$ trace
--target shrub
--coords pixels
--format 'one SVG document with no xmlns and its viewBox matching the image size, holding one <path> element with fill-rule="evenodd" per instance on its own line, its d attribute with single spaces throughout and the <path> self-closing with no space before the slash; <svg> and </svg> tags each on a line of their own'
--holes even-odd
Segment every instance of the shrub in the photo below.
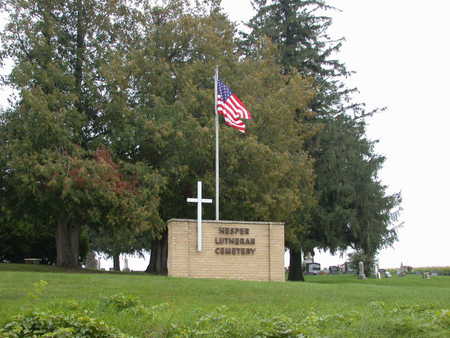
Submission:
<svg viewBox="0 0 450 338">
<path fill-rule="evenodd" d="M 128 337 L 115 328 L 108 327 L 105 322 L 90 318 L 89 313 L 67 314 L 57 314 L 49 312 L 33 312 L 28 314 L 22 314 L 15 317 L 0 330 L 0 336 L 6 338 L 47 337 L 78 337 L 83 338 L 87 337 L 106 338 L 123 338 Z"/>
<path fill-rule="evenodd" d="M 106 296 L 103 300 L 103 304 L 107 306 L 110 306 L 114 308 L 119 311 L 120 311 L 134 307 L 141 304 L 138 298 L 134 296 L 130 295 L 120 294 L 118 294 L 107 297 Z"/>
<path fill-rule="evenodd" d="M 44 293 L 47 286 L 48 286 L 48 282 L 44 280 L 39 280 L 39 281 L 32 284 L 33 288 L 28 292 L 28 296 L 35 300 L 40 298 L 43 294 Z"/>
</svg>

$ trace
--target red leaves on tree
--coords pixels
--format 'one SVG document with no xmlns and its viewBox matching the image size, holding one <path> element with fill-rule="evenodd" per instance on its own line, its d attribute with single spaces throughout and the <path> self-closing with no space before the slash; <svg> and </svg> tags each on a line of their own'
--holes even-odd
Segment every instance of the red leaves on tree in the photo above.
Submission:
<svg viewBox="0 0 450 338">
<path fill-rule="evenodd" d="M 91 159 L 80 159 L 80 158 L 67 155 L 68 170 L 67 175 L 71 180 L 74 187 L 78 189 L 99 189 L 108 190 L 116 194 L 133 193 L 137 190 L 137 179 L 127 179 L 124 174 L 120 171 L 120 166 L 113 161 L 110 150 L 104 148 L 98 148 L 93 155 Z"/>
<path fill-rule="evenodd" d="M 110 170 L 107 170 L 105 179 L 113 184 L 113 191 L 119 194 L 129 192 L 135 192 L 137 183 L 136 180 L 126 180 L 123 174 L 120 172 L 119 167 L 113 160 L 110 151 L 105 148 L 98 148 L 95 153 L 94 157 L 97 163 L 107 167 Z"/>
</svg>

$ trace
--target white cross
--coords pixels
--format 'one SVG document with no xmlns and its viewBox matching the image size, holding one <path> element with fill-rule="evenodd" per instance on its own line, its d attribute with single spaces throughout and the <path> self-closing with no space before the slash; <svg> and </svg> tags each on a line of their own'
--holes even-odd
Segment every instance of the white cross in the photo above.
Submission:
<svg viewBox="0 0 450 338">
<path fill-rule="evenodd" d="M 212 199 L 202 199 L 202 182 L 198 180 L 197 185 L 197 198 L 187 198 L 187 202 L 196 203 L 197 203 L 197 251 L 202 251 L 202 203 L 213 203 Z"/>
</svg>

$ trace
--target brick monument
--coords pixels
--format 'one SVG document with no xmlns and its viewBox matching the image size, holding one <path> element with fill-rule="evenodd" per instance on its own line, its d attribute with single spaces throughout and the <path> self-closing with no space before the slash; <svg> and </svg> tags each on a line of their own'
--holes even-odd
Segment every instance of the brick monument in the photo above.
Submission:
<svg viewBox="0 0 450 338">
<path fill-rule="evenodd" d="M 168 221 L 168 274 L 175 277 L 216 278 L 267 281 L 284 281 L 284 223 L 260 222 L 214 221 L 207 220 L 203 221 L 198 232 L 198 220 L 173 219 Z M 200 238 L 197 233 L 201 233 Z"/>
</svg>

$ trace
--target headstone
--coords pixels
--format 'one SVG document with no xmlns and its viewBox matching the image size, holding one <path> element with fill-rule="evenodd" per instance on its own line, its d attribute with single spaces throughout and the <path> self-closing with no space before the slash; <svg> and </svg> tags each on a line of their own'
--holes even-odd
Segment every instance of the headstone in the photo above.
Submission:
<svg viewBox="0 0 450 338">
<path fill-rule="evenodd" d="M 376 279 L 381 279 L 381 275 L 379 271 L 379 268 L 378 264 L 374 264 L 374 275 Z"/>
<path fill-rule="evenodd" d="M 408 272 L 412 271 L 412 267 L 407 266 L 403 265 L 402 261 L 401 264 L 400 268 L 397 272 L 397 274 L 399 277 L 403 277 L 407 275 Z"/>
<path fill-rule="evenodd" d="M 99 262 L 97 261 L 95 252 L 93 251 L 89 251 L 86 257 L 86 269 L 97 270 Z"/>
<path fill-rule="evenodd" d="M 397 270 L 397 274 L 399 277 L 403 277 L 407 275 L 407 274 L 402 268 L 399 270 Z"/>
<path fill-rule="evenodd" d="M 332 274 L 336 274 L 340 272 L 340 270 L 338 266 L 330 266 L 329 269 L 329 273 Z"/>
<path fill-rule="evenodd" d="M 307 274 L 311 274 L 315 275 L 319 274 L 321 270 L 321 266 L 320 263 L 307 263 L 306 266 L 305 273 Z"/>
<path fill-rule="evenodd" d="M 367 279 L 367 278 L 364 272 L 364 263 L 361 261 L 360 261 L 358 266 L 359 268 L 358 275 L 358 279 Z"/>
<path fill-rule="evenodd" d="M 129 266 L 128 263 L 128 259 L 125 255 L 124 262 L 124 267 L 122 271 L 126 272 L 130 272 Z"/>
</svg>

